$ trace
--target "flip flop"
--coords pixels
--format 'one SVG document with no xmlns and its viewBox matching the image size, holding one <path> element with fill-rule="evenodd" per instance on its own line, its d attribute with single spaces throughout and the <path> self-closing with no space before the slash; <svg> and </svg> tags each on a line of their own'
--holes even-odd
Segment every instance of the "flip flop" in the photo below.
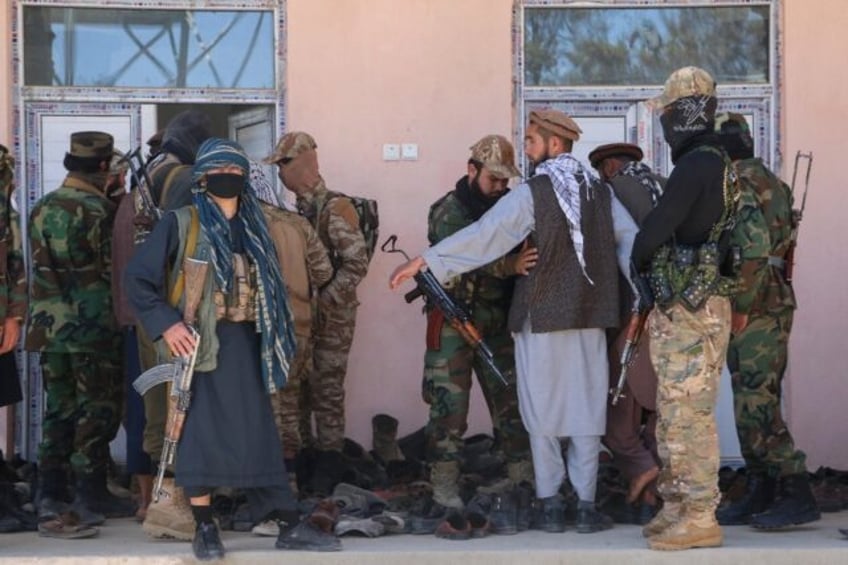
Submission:
<svg viewBox="0 0 848 565">
<path fill-rule="evenodd" d="M 84 525 L 80 523 L 80 517 L 73 511 L 63 513 L 52 519 L 38 523 L 38 531 L 40 536 L 62 539 L 80 539 L 94 537 L 100 532 L 97 528 Z"/>
</svg>

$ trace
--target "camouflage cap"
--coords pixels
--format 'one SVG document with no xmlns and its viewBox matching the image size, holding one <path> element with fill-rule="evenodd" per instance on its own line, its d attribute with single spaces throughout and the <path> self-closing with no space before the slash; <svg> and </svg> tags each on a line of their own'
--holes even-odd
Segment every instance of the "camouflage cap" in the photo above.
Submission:
<svg viewBox="0 0 848 565">
<path fill-rule="evenodd" d="M 643 151 L 638 145 L 626 143 L 613 143 L 599 146 L 594 149 L 589 153 L 588 157 L 592 167 L 597 169 L 601 162 L 612 157 L 629 157 L 637 161 L 641 161 L 643 157 Z"/>
<path fill-rule="evenodd" d="M 114 150 L 114 141 L 113 136 L 105 132 L 93 131 L 73 132 L 70 137 L 70 148 L 69 155 L 73 157 L 88 159 L 97 158 L 105 160 L 111 160 Z"/>
<path fill-rule="evenodd" d="M 528 122 L 546 130 L 554 134 L 573 141 L 578 141 L 582 131 L 575 121 L 565 113 L 557 110 L 549 109 L 541 109 L 531 111 L 528 118 Z"/>
<path fill-rule="evenodd" d="M 709 96 L 715 96 L 716 83 L 712 76 L 706 71 L 700 68 L 692 66 L 687 66 L 674 71 L 666 81 L 663 92 L 660 96 L 650 99 L 646 103 L 653 108 L 657 109 L 662 108 L 681 98 L 698 95 Z"/>
<path fill-rule="evenodd" d="M 262 161 L 269 164 L 276 164 L 283 160 L 289 160 L 294 158 L 303 152 L 309 150 L 316 149 L 317 145 L 314 139 L 310 134 L 299 131 L 294 131 L 286 134 L 279 140 L 273 153 Z"/>
<path fill-rule="evenodd" d="M 129 168 L 129 162 L 125 159 L 125 155 L 122 151 L 115 149 L 113 153 L 108 172 L 112 175 L 118 175 L 126 172 Z"/>
<path fill-rule="evenodd" d="M 494 176 L 504 179 L 520 176 L 520 172 L 515 165 L 515 154 L 513 146 L 505 137 L 498 135 L 487 135 L 470 147 L 472 153 L 471 159 L 479 162 L 491 172 Z"/>
</svg>

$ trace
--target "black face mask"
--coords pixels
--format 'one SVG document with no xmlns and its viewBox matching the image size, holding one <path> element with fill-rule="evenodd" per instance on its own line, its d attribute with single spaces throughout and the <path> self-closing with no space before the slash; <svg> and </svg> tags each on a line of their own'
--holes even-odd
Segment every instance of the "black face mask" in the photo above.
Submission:
<svg viewBox="0 0 848 565">
<path fill-rule="evenodd" d="M 222 173 L 220 174 L 208 175 L 206 179 L 206 187 L 208 192 L 213 195 L 220 198 L 232 198 L 240 196 L 243 192 L 245 188 L 245 176 L 232 173 Z"/>
<path fill-rule="evenodd" d="M 713 131 L 717 101 L 715 97 L 707 96 L 690 96 L 676 100 L 661 116 L 660 119 L 665 139 L 674 153 L 684 146 L 691 138 Z"/>
</svg>

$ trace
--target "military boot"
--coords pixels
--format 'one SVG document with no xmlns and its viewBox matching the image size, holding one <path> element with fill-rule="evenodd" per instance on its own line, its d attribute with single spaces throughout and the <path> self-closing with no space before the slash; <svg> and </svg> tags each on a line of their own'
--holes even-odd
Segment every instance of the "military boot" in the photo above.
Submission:
<svg viewBox="0 0 848 565">
<path fill-rule="evenodd" d="M 811 489 L 807 473 L 801 473 L 782 477 L 780 481 L 779 492 L 775 501 L 766 511 L 751 516 L 750 525 L 755 528 L 767 530 L 799 525 L 819 520 L 821 516 Z"/>
<path fill-rule="evenodd" d="M 430 464 L 430 480 L 433 490 L 433 498 L 436 503 L 447 508 L 461 509 L 465 506 L 459 495 L 459 482 L 460 470 L 458 461 L 441 461 Z"/>
<path fill-rule="evenodd" d="M 578 502 L 577 512 L 576 529 L 578 533 L 593 533 L 613 528 L 613 520 L 608 516 L 597 510 L 593 501 L 581 501 Z"/>
<path fill-rule="evenodd" d="M 184 541 L 192 541 L 195 535 L 195 521 L 189 504 L 182 489 L 175 486 L 174 478 L 164 478 L 162 486 L 162 493 L 157 501 L 153 501 L 149 506 L 142 527 L 143 531 L 151 537 L 158 539 L 174 539 Z"/>
<path fill-rule="evenodd" d="M 37 510 L 39 520 L 45 520 L 55 518 L 69 510 L 67 486 L 67 473 L 62 469 L 48 469 L 40 472 L 38 479 Z"/>
<path fill-rule="evenodd" d="M 339 483 L 344 470 L 343 467 L 344 463 L 343 454 L 339 451 L 331 450 L 317 452 L 314 470 L 304 490 L 315 497 L 324 498 L 331 495 L 335 486 Z"/>
<path fill-rule="evenodd" d="M 373 452 L 385 465 L 391 461 L 403 461 L 405 458 L 400 449 L 397 440 L 398 420 L 391 416 L 386 414 L 377 414 L 372 419 L 372 444 Z"/>
<path fill-rule="evenodd" d="M 661 509 L 651 521 L 642 528 L 642 533 L 643 537 L 652 537 L 658 535 L 670 527 L 676 524 L 681 518 L 683 511 L 683 507 L 682 503 L 678 502 L 665 501 Z"/>
<path fill-rule="evenodd" d="M 73 505 L 74 509 L 84 509 L 96 514 L 101 514 L 107 518 L 120 518 L 134 516 L 136 511 L 136 507 L 132 500 L 118 497 L 109 492 L 107 485 L 107 479 L 105 471 L 96 472 L 83 476 L 78 480 L 75 499 Z M 86 519 L 82 522 L 87 524 Z"/>
<path fill-rule="evenodd" d="M 650 537 L 648 542 L 650 549 L 668 551 L 721 546 L 723 542 L 723 537 L 721 529 L 714 516 L 714 511 L 686 515 L 655 536 Z"/>
<path fill-rule="evenodd" d="M 743 525 L 749 523 L 753 514 L 757 514 L 766 510 L 774 501 L 776 482 L 775 478 L 762 474 L 752 474 L 747 477 L 745 491 L 739 499 L 718 508 L 716 512 L 716 517 L 720 525 Z"/>
</svg>

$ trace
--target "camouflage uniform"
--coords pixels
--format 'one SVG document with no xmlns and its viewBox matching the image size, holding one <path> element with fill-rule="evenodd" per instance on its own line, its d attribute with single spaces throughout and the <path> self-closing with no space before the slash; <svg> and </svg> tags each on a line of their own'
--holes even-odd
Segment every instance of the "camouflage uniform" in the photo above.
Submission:
<svg viewBox="0 0 848 565">
<path fill-rule="evenodd" d="M 47 397 L 39 457 L 42 472 L 61 470 L 69 461 L 78 478 L 105 472 L 109 443 L 114 437 L 120 423 L 122 387 L 120 334 L 114 317 L 110 285 L 111 273 L 111 235 L 115 206 L 103 193 L 106 173 L 70 172 L 60 187 L 37 202 L 30 215 L 29 232 L 33 269 L 33 277 L 26 344 L 27 350 L 41 353 L 41 365 Z M 72 133 L 70 158 L 96 159 L 112 153 L 112 137 L 99 132 Z"/>
<path fill-rule="evenodd" d="M 321 452 L 340 452 L 343 446 L 345 429 L 344 402 L 345 395 L 344 384 L 349 353 L 353 337 L 358 303 L 356 289 L 368 270 L 368 255 L 365 240 L 359 226 L 359 217 L 350 199 L 341 194 L 329 191 L 318 173 L 315 141 L 308 133 L 291 131 L 280 139 L 273 154 L 264 161 L 285 166 L 305 166 L 314 180 L 308 189 L 297 195 L 297 209 L 311 223 L 329 253 L 334 269 L 334 277 L 319 291 L 317 321 L 313 336 L 313 368 L 305 385 L 307 402 L 301 415 L 308 419 L 310 412 L 314 414 L 316 429 L 314 447 Z"/>
<path fill-rule="evenodd" d="M 10 156 L 6 147 L 0 145 L 0 344 L 5 338 L 10 341 L 11 350 L 0 355 L 0 407 L 20 401 L 22 396 L 14 356 L 15 343 L 11 343 L 23 322 L 26 311 L 26 286 L 25 269 L 23 260 L 20 221 L 15 205 L 14 194 L 14 159 Z M 9 335 L 4 335 L 7 330 Z"/>
<path fill-rule="evenodd" d="M 430 407 L 427 435 L 427 457 L 429 461 L 457 460 L 467 426 L 472 368 L 476 374 L 504 453 L 508 461 L 521 461 L 529 458 L 529 440 L 521 420 L 514 380 L 515 368 L 513 340 L 506 324 L 514 282 L 504 260 L 500 260 L 458 278 L 449 290 L 453 297 L 471 313 L 474 323 L 493 352 L 495 363 L 504 374 L 511 376 L 513 386 L 505 387 L 474 353 L 473 349 L 454 328 L 444 322 L 438 310 L 428 312 L 428 339 L 422 388 L 423 398 Z M 435 244 L 475 221 L 452 190 L 431 207 L 428 225 L 428 238 L 431 244 Z"/>
<path fill-rule="evenodd" d="M 687 66 L 671 74 L 661 96 L 648 103 L 663 108 L 661 121 L 675 167 L 654 210 L 645 219 L 633 245 L 632 258 L 635 267 L 644 272 L 648 266 L 657 304 L 649 317 L 651 360 L 657 374 L 657 444 L 662 466 L 658 480 L 658 493 L 665 503 L 660 513 L 643 529 L 651 549 L 674 550 L 722 545 L 723 536 L 714 514 L 719 501 L 717 478 L 720 459 L 715 411 L 720 374 L 726 357 L 731 318 L 730 299 L 720 295 L 719 285 L 725 280 L 719 266 L 722 255 L 718 243 L 733 211 L 734 186 L 728 173 L 730 162 L 713 133 L 716 105 L 715 82 L 705 70 Z M 671 258 L 665 259 L 665 251 L 672 253 Z"/>
<path fill-rule="evenodd" d="M 749 316 L 746 328 L 731 340 L 728 355 L 728 366 L 732 375 L 736 424 L 742 452 L 749 472 L 775 477 L 806 472 L 804 453 L 796 448 L 781 414 L 780 392 L 787 361 L 788 340 L 796 304 L 793 289 L 784 277 L 781 263 L 789 247 L 792 228 L 792 195 L 788 186 L 767 169 L 759 157 L 736 161 L 737 173 L 741 181 L 743 199 L 739 222 L 742 229 L 738 242 L 742 247 L 744 292 L 734 297 L 734 311 Z"/>
<path fill-rule="evenodd" d="M 306 219 L 294 213 L 269 205 L 262 205 L 268 223 L 269 233 L 277 248 L 277 252 L 287 289 L 297 337 L 297 352 L 291 364 L 286 386 L 275 394 L 271 403 L 286 459 L 293 459 L 300 451 L 302 446 L 300 408 L 303 390 L 302 382 L 307 379 L 313 368 L 312 356 L 313 352 L 312 337 L 316 304 L 315 289 L 327 283 L 333 277 L 333 269 L 326 250 L 315 231 Z"/>
</svg>

